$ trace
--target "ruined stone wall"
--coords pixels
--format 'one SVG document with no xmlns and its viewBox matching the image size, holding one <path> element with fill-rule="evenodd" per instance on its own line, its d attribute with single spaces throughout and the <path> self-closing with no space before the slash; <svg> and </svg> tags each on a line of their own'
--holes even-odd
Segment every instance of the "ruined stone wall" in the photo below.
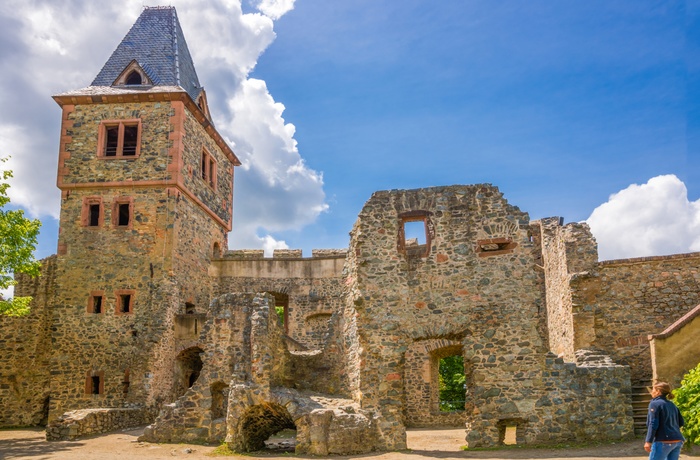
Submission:
<svg viewBox="0 0 700 460">
<path fill-rule="evenodd" d="M 292 359 L 297 363 L 293 366 L 298 378 L 298 384 L 304 387 L 333 394 L 347 392 L 341 380 L 343 369 L 342 351 L 339 346 L 338 314 L 342 300 L 342 269 L 345 258 L 345 250 L 332 251 L 314 251 L 312 258 L 301 258 L 301 251 L 275 251 L 273 258 L 264 258 L 261 251 L 229 251 L 224 258 L 213 262 L 213 272 L 218 280 L 215 290 L 220 295 L 228 292 L 239 293 L 253 293 L 267 292 L 287 300 L 285 330 L 294 343 L 289 343 L 290 349 L 300 351 Z M 313 350 L 319 350 L 315 353 L 305 353 Z"/>
<path fill-rule="evenodd" d="M 86 436 L 104 433 L 124 428 L 136 427 L 147 423 L 153 419 L 153 414 L 148 409 L 139 408 L 137 409 L 86 409 L 67 412 L 53 421 L 47 426 L 46 437 L 48 441 L 67 440 L 74 440 Z"/>
<path fill-rule="evenodd" d="M 574 323 L 578 318 L 574 317 L 572 304 L 571 279 L 581 273 L 595 270 L 597 262 L 597 249 L 596 244 L 586 224 L 572 223 L 562 226 L 559 218 L 553 217 L 533 223 L 533 227 L 539 227 L 539 235 L 538 242 L 541 246 L 542 258 L 542 265 L 545 276 L 548 333 L 550 350 L 570 362 L 575 361 L 574 353 L 577 348 Z"/>
<path fill-rule="evenodd" d="M 574 315 L 579 318 L 576 334 L 582 338 L 581 348 L 593 347 L 606 351 L 617 363 L 628 364 L 631 368 L 633 381 L 640 382 L 650 380 L 652 376 L 650 350 L 647 336 L 662 331 L 700 303 L 700 253 L 607 261 L 599 263 L 597 273 L 572 279 Z"/>
<path fill-rule="evenodd" d="M 422 382 L 411 368 L 419 360 L 417 343 L 449 344 L 441 347 L 423 346 L 424 353 L 440 356 L 462 351 L 467 381 L 465 412 L 469 446 L 497 445 L 508 423 L 518 426 L 520 442 L 554 441 L 568 439 L 617 438 L 631 434 L 631 418 L 627 417 L 628 395 L 624 391 L 625 367 L 594 370 L 577 368 L 572 362 L 570 371 L 562 373 L 564 363 L 549 353 L 544 329 L 546 323 L 540 249 L 532 234 L 527 214 L 508 204 L 494 186 L 478 185 L 378 192 L 366 203 L 352 231 L 346 276 L 347 310 L 356 312 L 360 363 L 359 387 L 363 409 L 381 411 L 382 419 L 378 422 L 381 450 L 405 447 L 404 423 L 422 423 L 406 416 L 408 404 L 420 405 L 431 389 L 425 372 Z M 616 388 L 602 404 L 579 396 L 579 385 L 587 384 L 591 395 L 607 378 Z M 579 427 L 590 409 L 621 424 L 621 429 L 613 432 L 599 423 L 587 423 L 583 432 Z M 406 241 L 406 222 L 423 222 L 425 241 Z M 552 406 L 560 403 L 568 405 L 569 417 L 562 413 L 552 414 Z M 432 423 L 442 414 L 430 413 L 424 423 Z M 617 406 L 606 409 L 606 403 Z"/>
<path fill-rule="evenodd" d="M 20 274 L 16 275 L 15 296 L 33 296 L 30 315 L 22 317 L 10 317 L 0 315 L 0 389 L 0 426 L 15 426 L 34 425 L 45 422 L 48 414 L 49 382 L 50 375 L 49 364 L 51 346 L 51 309 L 47 307 L 53 300 L 56 263 L 56 257 L 52 256 L 42 260 L 41 276 L 33 278 Z"/>
</svg>

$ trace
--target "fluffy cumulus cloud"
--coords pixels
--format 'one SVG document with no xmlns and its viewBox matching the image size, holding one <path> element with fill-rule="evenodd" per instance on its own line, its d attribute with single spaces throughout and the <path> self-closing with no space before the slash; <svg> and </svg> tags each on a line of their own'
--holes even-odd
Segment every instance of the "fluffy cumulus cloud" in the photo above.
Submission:
<svg viewBox="0 0 700 460">
<path fill-rule="evenodd" d="M 643 185 L 634 184 L 610 196 L 609 200 L 595 209 L 587 221 L 599 245 L 599 259 L 604 260 L 700 251 L 700 200 L 690 202 L 685 184 L 674 175 L 661 175 L 653 178 Z"/>
<path fill-rule="evenodd" d="M 294 7 L 294 0 L 259 0 L 251 2 L 258 10 L 243 14 L 240 0 L 173 0 L 202 84 L 207 91 L 209 103 L 218 129 L 230 143 L 245 166 L 236 173 L 234 231 L 231 240 L 232 247 L 286 248 L 285 242 L 273 239 L 271 232 L 300 228 L 314 221 L 326 208 L 322 176 L 304 163 L 293 137 L 296 128 L 282 118 L 284 107 L 270 95 L 264 81 L 248 78 L 259 57 L 275 39 L 274 22 Z M 0 155 L 13 157 L 10 164 L 16 174 L 10 191 L 12 200 L 35 216 L 58 218 L 59 193 L 54 187 L 61 111 L 49 96 L 88 85 L 141 12 L 143 0 L 129 0 L 118 2 L 94 2 L 87 0 L 66 0 L 62 2 L 10 0 L 0 3 L 0 62 L 4 77 L 0 82 L 0 101 L 14 110 L 0 112 Z"/>
</svg>

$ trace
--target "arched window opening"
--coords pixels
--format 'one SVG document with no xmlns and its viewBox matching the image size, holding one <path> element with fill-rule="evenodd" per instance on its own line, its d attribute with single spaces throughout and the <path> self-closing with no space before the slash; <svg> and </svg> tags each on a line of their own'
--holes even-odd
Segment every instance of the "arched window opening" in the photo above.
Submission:
<svg viewBox="0 0 700 460">
<path fill-rule="evenodd" d="M 125 81 L 126 86 L 127 85 L 141 85 L 142 83 L 142 77 L 139 72 L 138 73 L 135 69 L 128 74 L 128 75 Z"/>
<path fill-rule="evenodd" d="M 185 305 L 185 314 L 195 314 L 196 311 L 195 304 L 191 302 L 186 302 Z"/>
<path fill-rule="evenodd" d="M 218 242 L 215 242 L 213 245 L 213 258 L 221 258 L 221 248 Z"/>
<path fill-rule="evenodd" d="M 187 390 L 195 384 L 200 375 L 203 365 L 201 357 L 203 350 L 198 347 L 191 347 L 180 352 L 176 358 L 175 373 L 174 371 L 176 397 L 182 396 Z"/>
</svg>

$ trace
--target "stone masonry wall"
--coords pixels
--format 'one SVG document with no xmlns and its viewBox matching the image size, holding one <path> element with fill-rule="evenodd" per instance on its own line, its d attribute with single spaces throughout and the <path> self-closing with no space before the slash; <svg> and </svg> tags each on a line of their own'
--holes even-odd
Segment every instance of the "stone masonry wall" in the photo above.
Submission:
<svg viewBox="0 0 700 460">
<path fill-rule="evenodd" d="M 346 276 L 347 311 L 355 310 L 360 349 L 359 387 L 363 409 L 380 411 L 383 417 L 378 423 L 380 449 L 405 448 L 404 415 L 407 402 L 426 387 L 412 384 L 406 367 L 412 344 L 421 341 L 447 339 L 458 344 L 466 363 L 467 385 L 466 421 L 469 428 L 468 441 L 470 446 L 495 445 L 507 424 L 519 425 L 522 442 L 551 441 L 584 437 L 579 425 L 589 410 L 620 423 L 623 429 L 613 432 L 598 423 L 586 423 L 585 436 L 601 439 L 622 437 L 631 433 L 631 417 L 627 421 L 628 395 L 624 393 L 625 370 L 582 371 L 573 364 L 567 376 L 562 374 L 563 362 L 549 354 L 543 327 L 546 319 L 540 262 L 541 253 L 531 236 L 528 215 L 506 202 L 495 186 L 476 185 L 376 192 L 365 205 L 352 231 Z M 609 409 L 587 399 L 584 406 L 576 397 L 578 386 L 584 383 L 581 373 L 591 377 L 591 391 L 608 378 L 616 383 L 608 401 L 618 405 Z M 424 222 L 425 243 L 416 245 L 404 240 L 403 224 L 417 221 Z M 552 416 L 551 397 L 561 398 L 569 407 L 570 418 L 563 414 Z"/>
<path fill-rule="evenodd" d="M 582 338 L 580 348 L 596 348 L 604 351 L 612 357 L 615 362 L 630 365 L 633 382 L 644 382 L 652 378 L 650 350 L 647 335 L 661 332 L 689 311 L 700 302 L 700 253 L 608 261 L 599 263 L 597 273 L 572 279 L 574 315 L 580 318 L 577 334 Z"/>
<path fill-rule="evenodd" d="M 548 333 L 550 350 L 570 362 L 575 361 L 574 352 L 577 348 L 574 322 L 581 319 L 573 316 L 572 293 L 570 283 L 572 278 L 583 272 L 587 273 L 595 270 L 597 262 L 597 246 L 586 224 L 572 223 L 563 226 L 560 222 L 560 218 L 546 218 L 532 224 L 539 228 L 543 267 L 545 275 Z"/>
<path fill-rule="evenodd" d="M 16 275 L 15 296 L 33 296 L 30 314 L 24 317 L 10 317 L 0 315 L 0 388 L 0 426 L 21 426 L 45 423 L 48 414 L 49 382 L 50 373 L 49 364 L 51 345 L 51 310 L 47 307 L 51 302 L 54 295 L 54 288 L 56 257 L 52 256 L 42 260 L 41 276 L 34 278 L 23 275 Z"/>
</svg>

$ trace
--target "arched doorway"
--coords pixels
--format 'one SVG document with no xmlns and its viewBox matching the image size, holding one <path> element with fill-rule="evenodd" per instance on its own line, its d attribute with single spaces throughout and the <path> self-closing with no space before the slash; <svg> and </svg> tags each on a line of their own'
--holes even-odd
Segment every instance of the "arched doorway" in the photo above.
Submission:
<svg viewBox="0 0 700 460">
<path fill-rule="evenodd" d="M 174 385 L 176 398 L 182 396 L 198 379 L 202 369 L 203 365 L 201 358 L 202 349 L 198 347 L 191 347 L 180 352 L 176 358 L 175 364 L 174 377 L 175 380 Z"/>
<path fill-rule="evenodd" d="M 285 407 L 275 403 L 269 403 L 265 402 L 248 408 L 243 415 L 239 422 L 241 450 L 249 452 L 264 449 L 269 445 L 280 450 L 294 450 L 294 441 L 296 428 L 291 416 Z M 266 444 L 270 438 L 279 433 L 285 433 L 284 437 L 280 436 L 276 437 Z M 284 443 L 289 438 L 289 444 Z M 288 448 L 284 449 L 285 444 Z"/>
</svg>

